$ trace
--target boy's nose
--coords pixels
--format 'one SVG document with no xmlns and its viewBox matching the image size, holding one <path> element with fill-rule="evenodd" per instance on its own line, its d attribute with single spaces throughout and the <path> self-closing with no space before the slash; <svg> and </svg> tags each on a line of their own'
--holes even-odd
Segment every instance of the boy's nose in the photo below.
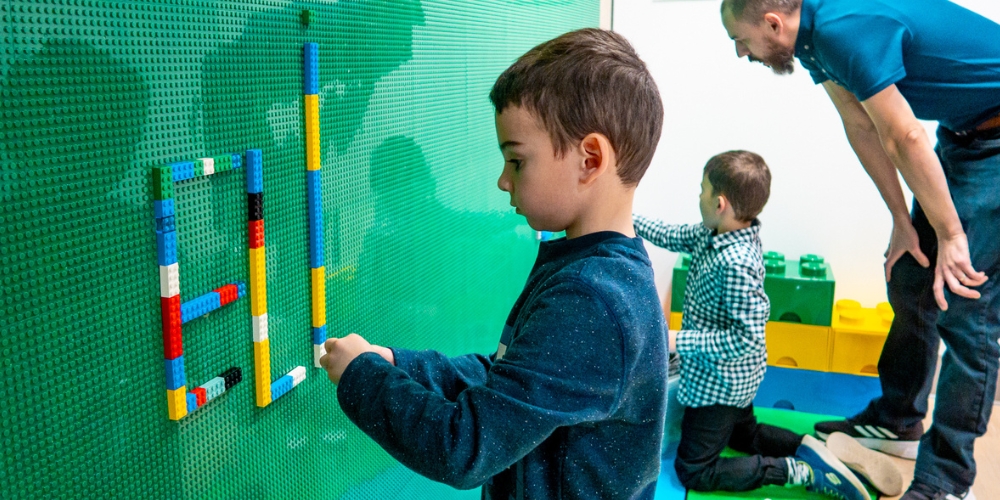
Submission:
<svg viewBox="0 0 1000 500">
<path fill-rule="evenodd" d="M 501 174 L 498 179 L 497 185 L 500 190 L 506 192 L 511 192 L 511 185 L 509 177 L 507 174 L 507 170 L 506 167 Z"/>
</svg>

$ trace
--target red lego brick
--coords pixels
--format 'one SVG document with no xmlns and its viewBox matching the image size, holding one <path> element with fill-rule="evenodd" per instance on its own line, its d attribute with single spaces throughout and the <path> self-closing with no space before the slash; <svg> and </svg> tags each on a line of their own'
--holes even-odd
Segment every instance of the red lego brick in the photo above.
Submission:
<svg viewBox="0 0 1000 500">
<path fill-rule="evenodd" d="M 253 220 L 248 222 L 248 234 L 249 248 L 260 248 L 264 246 L 264 229 L 263 220 Z"/>
<path fill-rule="evenodd" d="M 207 397 L 206 390 L 202 387 L 196 387 L 188 392 L 195 394 L 197 401 L 197 406 L 200 407 L 204 405 L 207 401 Z"/>
<path fill-rule="evenodd" d="M 238 298 L 238 290 L 237 286 L 233 284 L 229 284 L 214 290 L 220 297 L 220 306 L 224 306 L 234 301 Z"/>
<path fill-rule="evenodd" d="M 161 298 L 161 308 L 163 332 L 164 344 L 164 354 L 166 359 L 174 359 L 183 354 L 181 335 L 181 325 L 180 298 L 178 294 L 169 298 Z"/>
</svg>

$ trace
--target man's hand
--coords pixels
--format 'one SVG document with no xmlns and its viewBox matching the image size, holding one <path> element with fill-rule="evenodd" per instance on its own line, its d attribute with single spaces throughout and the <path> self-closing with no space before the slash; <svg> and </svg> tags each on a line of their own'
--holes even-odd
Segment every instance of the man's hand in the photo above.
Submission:
<svg viewBox="0 0 1000 500">
<path fill-rule="evenodd" d="M 320 359 L 321 366 L 326 369 L 330 380 L 338 384 L 347 367 L 355 358 L 364 353 L 369 352 L 377 353 L 394 366 L 394 357 L 391 350 L 382 346 L 372 345 L 359 335 L 353 333 L 341 339 L 332 338 L 327 340 L 324 345 L 326 353 Z"/>
<path fill-rule="evenodd" d="M 947 311 L 948 305 L 944 297 L 944 284 L 946 283 L 951 291 L 957 295 L 971 299 L 979 299 L 982 294 L 969 288 L 979 286 L 986 282 L 987 278 L 985 273 L 977 271 L 972 267 L 969 252 L 967 238 L 963 232 L 959 234 L 943 238 L 938 236 L 938 255 L 933 288 L 936 301 L 942 311 Z"/>
<path fill-rule="evenodd" d="M 927 268 L 930 264 L 929 260 L 921 250 L 919 244 L 919 239 L 915 230 L 909 220 L 898 220 L 894 222 L 889 246 L 885 253 L 886 260 L 884 264 L 884 270 L 886 282 L 891 281 L 891 272 L 894 265 L 905 253 L 909 252 L 922 267 Z"/>
</svg>

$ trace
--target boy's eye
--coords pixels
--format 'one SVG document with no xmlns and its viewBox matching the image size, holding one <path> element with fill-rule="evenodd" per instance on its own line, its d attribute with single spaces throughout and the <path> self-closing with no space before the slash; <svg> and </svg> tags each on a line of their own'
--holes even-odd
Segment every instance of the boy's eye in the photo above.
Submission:
<svg viewBox="0 0 1000 500">
<path fill-rule="evenodd" d="M 509 163 L 513 165 L 515 171 L 519 171 L 521 167 L 522 161 L 523 160 L 516 159 L 512 159 L 507 161 L 507 163 Z"/>
</svg>

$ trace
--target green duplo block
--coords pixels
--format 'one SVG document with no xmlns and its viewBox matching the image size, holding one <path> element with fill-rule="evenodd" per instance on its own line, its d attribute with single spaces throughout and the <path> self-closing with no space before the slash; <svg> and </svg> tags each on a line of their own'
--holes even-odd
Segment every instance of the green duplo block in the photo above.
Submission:
<svg viewBox="0 0 1000 500">
<path fill-rule="evenodd" d="M 165 200 L 173 198 L 173 180 L 172 167 L 168 166 L 160 166 L 153 169 L 153 191 L 154 199 L 159 200 Z"/>
<path fill-rule="evenodd" d="M 195 178 L 204 176 L 205 174 L 203 161 L 199 159 L 200 160 L 194 160 L 194 176 Z"/>
<path fill-rule="evenodd" d="M 765 256 L 766 275 L 764 284 L 765 292 L 769 298 L 771 311 L 769 320 L 773 321 L 794 322 L 811 325 L 831 326 L 835 285 L 834 277 L 830 266 L 818 255 L 804 255 L 797 261 L 785 261 L 783 255 L 775 252 L 768 252 Z"/>
<path fill-rule="evenodd" d="M 691 260 L 691 255 L 684 253 L 680 253 L 673 269 L 671 288 L 671 304 L 670 308 L 671 312 L 683 312 L 683 303 L 686 284 L 686 280 Z"/>
</svg>

